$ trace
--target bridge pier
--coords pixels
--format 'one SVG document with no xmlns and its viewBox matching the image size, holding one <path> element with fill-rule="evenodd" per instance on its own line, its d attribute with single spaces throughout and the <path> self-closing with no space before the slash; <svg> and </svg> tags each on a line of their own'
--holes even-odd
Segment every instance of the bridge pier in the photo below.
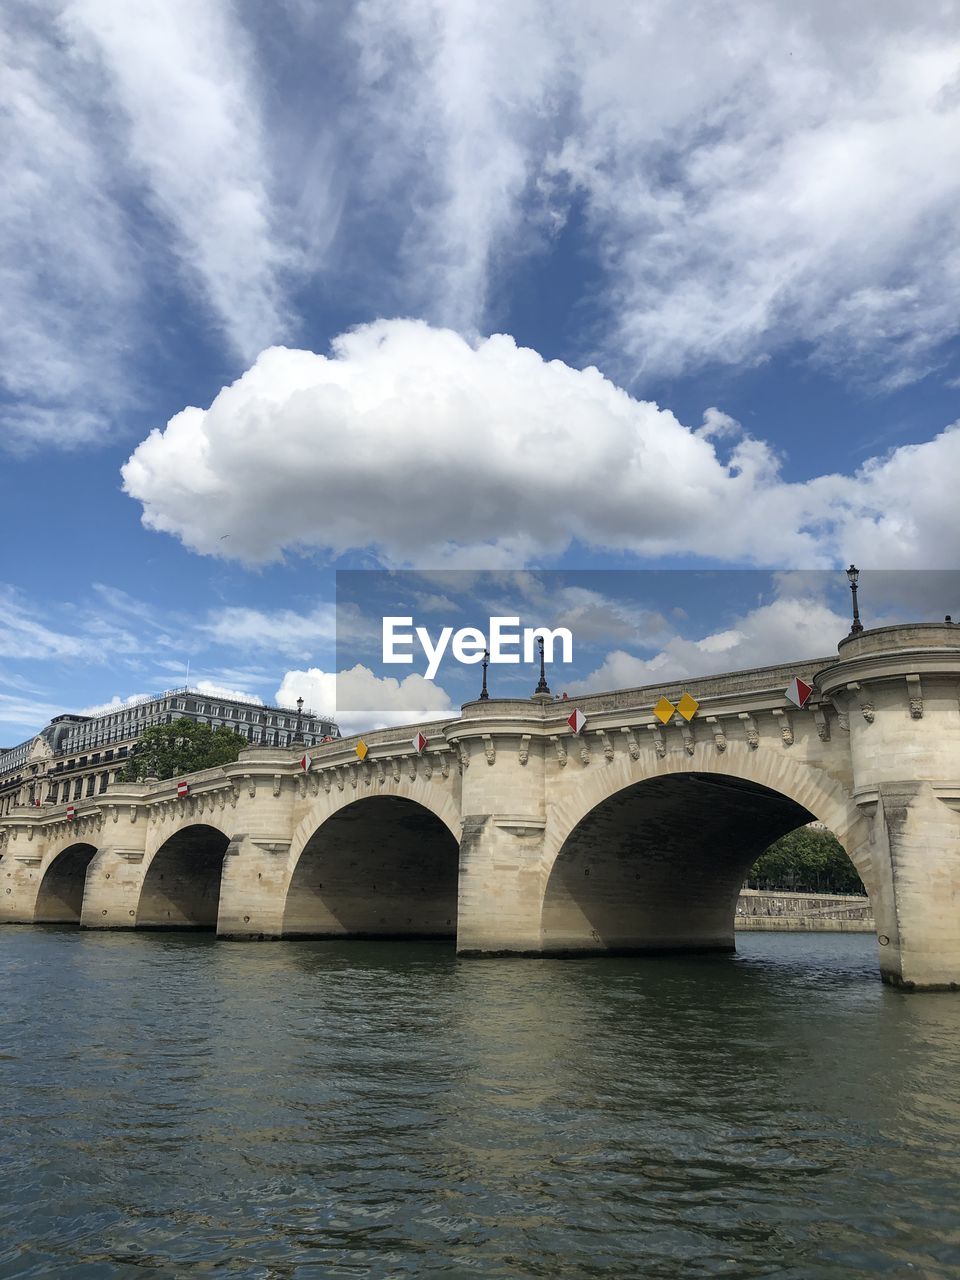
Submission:
<svg viewBox="0 0 960 1280">
<path fill-rule="evenodd" d="M 451 730 L 462 763 L 461 794 L 462 820 L 457 945 L 459 955 L 537 954 L 541 952 L 540 918 L 543 884 L 543 845 L 546 822 L 545 782 L 547 755 L 542 726 L 546 707 L 553 711 L 552 699 L 535 698 L 529 701 L 505 703 L 473 703 L 464 708 L 465 718 Z M 488 705 L 494 708 L 491 716 L 483 714 Z"/>
<path fill-rule="evenodd" d="M 0 922 L 15 923 L 33 923 L 35 919 L 35 908 L 43 874 L 42 865 L 46 850 L 46 842 L 41 835 L 30 839 L 25 831 L 13 829 L 8 834 L 1 866 L 0 885 Z"/>
<path fill-rule="evenodd" d="M 886 983 L 909 990 L 960 990 L 960 817 L 944 803 L 930 783 L 879 784 L 876 816 L 877 840 L 888 870 L 889 881 L 885 892 L 876 895 L 875 906 L 881 976 Z"/>
<path fill-rule="evenodd" d="M 88 929 L 132 929 L 136 927 L 144 873 L 144 849 L 132 839 L 125 844 L 109 843 L 100 847 L 88 867 L 80 921 L 81 927 Z"/>
<path fill-rule="evenodd" d="M 288 856 L 291 842 L 289 830 L 263 834 L 238 833 L 230 842 L 223 859 L 219 914 L 217 926 L 218 937 L 237 940 L 261 940 L 281 938 L 283 930 L 283 916 L 289 879 Z"/>
<path fill-rule="evenodd" d="M 460 875 L 457 950 L 459 955 L 541 954 L 540 910 L 542 893 L 542 854 L 544 822 L 542 818 L 484 814 L 465 816 L 460 848 Z"/>
<path fill-rule="evenodd" d="M 838 661 L 819 673 L 816 681 L 825 698 L 830 698 L 848 734 L 851 785 L 857 805 L 872 821 L 869 876 L 864 875 L 874 908 L 881 975 L 886 983 L 910 990 L 960 989 L 960 674 L 960 628 L 949 624 L 906 624 L 851 635 L 838 645 Z"/>
</svg>

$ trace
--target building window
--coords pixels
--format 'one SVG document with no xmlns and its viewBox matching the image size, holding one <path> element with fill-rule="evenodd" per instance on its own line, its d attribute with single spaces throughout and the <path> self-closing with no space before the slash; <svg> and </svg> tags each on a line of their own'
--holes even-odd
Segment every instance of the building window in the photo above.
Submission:
<svg viewBox="0 0 960 1280">
<path fill-rule="evenodd" d="M 101 794 L 105 792 L 107 788 L 109 780 L 109 772 L 105 772 L 100 775 L 99 793 Z"/>
</svg>

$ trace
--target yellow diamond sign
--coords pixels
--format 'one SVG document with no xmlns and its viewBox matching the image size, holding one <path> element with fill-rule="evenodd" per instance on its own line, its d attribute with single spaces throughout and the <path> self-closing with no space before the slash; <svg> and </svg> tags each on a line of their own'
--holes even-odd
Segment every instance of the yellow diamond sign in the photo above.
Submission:
<svg viewBox="0 0 960 1280">
<path fill-rule="evenodd" d="M 653 714 L 660 720 L 662 724 L 667 724 L 673 715 L 676 709 L 672 703 L 665 697 L 662 697 L 653 709 Z"/>
<path fill-rule="evenodd" d="M 362 738 L 356 743 L 355 750 L 357 755 L 362 762 L 365 759 L 368 753 L 368 747 Z"/>
<path fill-rule="evenodd" d="M 698 701 L 685 691 L 677 706 L 677 710 L 684 719 L 689 722 L 693 717 L 698 709 L 699 705 Z"/>
</svg>

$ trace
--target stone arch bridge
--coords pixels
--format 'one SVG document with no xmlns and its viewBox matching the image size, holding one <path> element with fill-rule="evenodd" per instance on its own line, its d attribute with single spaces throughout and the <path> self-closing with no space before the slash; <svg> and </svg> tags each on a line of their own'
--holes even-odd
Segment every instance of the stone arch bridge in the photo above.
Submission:
<svg viewBox="0 0 960 1280">
<path fill-rule="evenodd" d="M 88 928 L 214 928 L 224 938 L 349 937 L 450 937 L 461 954 L 573 954 L 732 949 L 735 905 L 745 871 L 773 839 L 815 818 L 839 838 L 868 888 L 877 925 L 879 965 L 884 980 L 909 988 L 960 987 L 960 627 L 915 624 L 867 631 L 842 641 L 837 658 L 744 671 L 687 682 L 700 707 L 689 724 L 679 716 L 662 726 L 652 711 L 662 694 L 677 702 L 681 684 L 585 696 L 561 704 L 547 697 L 468 702 L 456 721 L 370 732 L 362 763 L 350 738 L 316 748 L 309 772 L 301 771 L 295 750 L 253 748 L 235 764 L 190 775 L 188 795 L 178 796 L 176 782 L 113 785 L 102 795 L 75 805 L 15 810 L 0 821 L 0 919 L 13 922 L 77 922 Z M 811 682 L 815 693 L 800 711 L 783 694 L 794 674 Z M 566 724 L 574 705 L 588 717 L 579 737 Z M 418 727 L 426 731 L 428 746 L 418 755 L 410 741 Z"/>
</svg>

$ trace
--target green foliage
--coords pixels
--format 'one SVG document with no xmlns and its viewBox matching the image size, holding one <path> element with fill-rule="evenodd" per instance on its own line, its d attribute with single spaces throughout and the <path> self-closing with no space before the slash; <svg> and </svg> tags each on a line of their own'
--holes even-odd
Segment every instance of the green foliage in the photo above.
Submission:
<svg viewBox="0 0 960 1280">
<path fill-rule="evenodd" d="M 856 871 L 842 847 L 831 833 L 807 827 L 801 827 L 787 834 L 768 848 L 755 863 L 748 874 L 747 882 L 750 887 L 766 889 L 782 889 L 806 892 L 843 893 L 865 893 L 865 889 Z"/>
<path fill-rule="evenodd" d="M 236 761 L 240 751 L 250 746 L 247 740 L 226 727 L 213 728 L 182 717 L 170 723 L 152 726 L 146 730 L 133 748 L 121 776 L 122 781 L 140 781 L 149 776 L 154 776 L 161 780 Z"/>
</svg>

